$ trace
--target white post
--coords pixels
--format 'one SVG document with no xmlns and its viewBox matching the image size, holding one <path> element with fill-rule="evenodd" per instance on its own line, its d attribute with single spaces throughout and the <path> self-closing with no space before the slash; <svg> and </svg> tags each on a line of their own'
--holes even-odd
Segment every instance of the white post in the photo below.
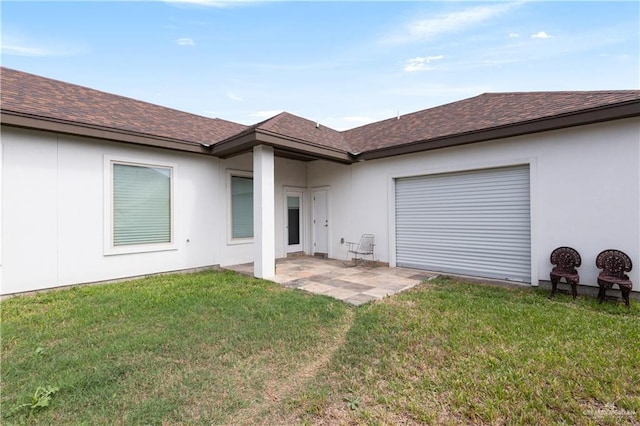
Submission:
<svg viewBox="0 0 640 426">
<path fill-rule="evenodd" d="M 274 151 L 272 147 L 261 145 L 253 148 L 253 181 L 254 203 L 254 277 L 267 279 L 275 277 L 275 204 Z"/>
</svg>

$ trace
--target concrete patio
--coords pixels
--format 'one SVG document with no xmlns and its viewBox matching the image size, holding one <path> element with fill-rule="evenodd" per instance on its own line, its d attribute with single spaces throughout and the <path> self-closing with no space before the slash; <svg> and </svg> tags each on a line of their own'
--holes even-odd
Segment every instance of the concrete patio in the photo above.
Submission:
<svg viewBox="0 0 640 426">
<path fill-rule="evenodd" d="M 405 268 L 391 268 L 384 266 L 377 266 L 370 268 L 345 266 L 341 260 L 327 259 L 309 256 L 295 256 L 276 260 L 276 276 L 271 280 L 289 288 L 294 288 L 304 290 L 311 293 L 329 296 L 354 305 L 358 305 L 409 289 L 427 279 L 435 277 L 437 273 Z M 248 275 L 253 275 L 253 263 L 230 266 L 224 268 Z"/>
</svg>

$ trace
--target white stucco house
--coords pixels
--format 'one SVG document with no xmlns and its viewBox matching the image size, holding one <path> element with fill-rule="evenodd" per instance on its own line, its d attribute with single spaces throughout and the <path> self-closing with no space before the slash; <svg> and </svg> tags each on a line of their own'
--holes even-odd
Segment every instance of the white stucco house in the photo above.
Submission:
<svg viewBox="0 0 640 426">
<path fill-rule="evenodd" d="M 346 253 L 345 240 L 354 241 L 364 233 L 376 234 L 376 259 L 387 264 L 533 284 L 549 279 L 549 253 L 558 246 L 572 246 L 582 255 L 581 285 L 596 286 L 595 256 L 604 249 L 615 248 L 626 252 L 636 264 L 630 275 L 636 293 L 640 285 L 640 91 L 489 93 L 341 132 L 286 112 L 252 126 L 199 116 L 10 69 L 1 68 L 0 217 L 0 294 L 5 294 L 210 266 L 254 262 L 256 277 L 271 278 L 275 273 L 275 260 L 297 251 L 342 259 Z"/>
</svg>

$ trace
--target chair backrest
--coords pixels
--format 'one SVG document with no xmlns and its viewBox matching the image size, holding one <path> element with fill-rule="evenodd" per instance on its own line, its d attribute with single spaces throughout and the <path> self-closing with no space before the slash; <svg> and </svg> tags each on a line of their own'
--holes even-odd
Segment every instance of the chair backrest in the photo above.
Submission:
<svg viewBox="0 0 640 426">
<path fill-rule="evenodd" d="M 602 274 L 626 279 L 628 278 L 625 273 L 631 271 L 632 267 L 632 262 L 628 255 L 621 251 L 612 249 L 608 249 L 601 252 L 596 259 L 596 265 L 598 269 L 603 269 Z"/>
<path fill-rule="evenodd" d="M 374 241 L 374 234 L 363 234 L 359 242 L 358 246 L 357 251 L 363 253 L 373 253 Z"/>
<path fill-rule="evenodd" d="M 567 272 L 575 272 L 575 268 L 581 266 L 581 258 L 578 252 L 574 249 L 570 247 L 559 247 L 552 251 L 550 258 L 550 262 L 554 265 L 558 265 L 556 266 L 561 270 Z"/>
</svg>

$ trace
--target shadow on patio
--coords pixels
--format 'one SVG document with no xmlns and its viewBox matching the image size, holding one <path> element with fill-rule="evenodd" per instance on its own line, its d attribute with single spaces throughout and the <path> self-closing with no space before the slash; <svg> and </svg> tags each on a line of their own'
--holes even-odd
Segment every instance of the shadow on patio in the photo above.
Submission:
<svg viewBox="0 0 640 426">
<path fill-rule="evenodd" d="M 358 305 L 406 290 L 420 283 L 426 279 L 436 277 L 437 273 L 405 268 L 392 268 L 381 266 L 366 269 L 360 266 L 354 267 L 346 267 L 341 260 L 327 259 L 309 256 L 298 256 L 278 259 L 276 263 L 276 276 L 271 280 L 289 288 L 294 288 L 304 290 L 312 293 L 326 295 L 354 305 Z M 253 275 L 253 263 L 229 266 L 224 268 L 248 275 Z"/>
</svg>

